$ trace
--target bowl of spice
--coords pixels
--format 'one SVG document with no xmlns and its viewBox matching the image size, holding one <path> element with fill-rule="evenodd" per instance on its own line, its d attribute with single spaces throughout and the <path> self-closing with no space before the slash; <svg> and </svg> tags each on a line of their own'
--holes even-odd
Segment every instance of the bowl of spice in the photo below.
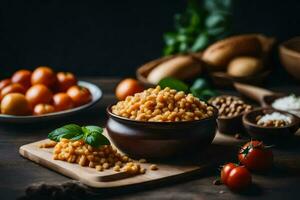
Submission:
<svg viewBox="0 0 300 200">
<path fill-rule="evenodd" d="M 217 108 L 218 110 L 219 115 L 217 119 L 218 129 L 221 133 L 233 135 L 241 133 L 245 132 L 244 131 L 244 126 L 243 128 L 242 118 L 243 114 L 253 109 L 254 108 L 250 105 L 244 102 L 241 98 L 234 96 L 225 95 L 221 95 L 221 96 L 214 97 L 209 100 L 209 103 Z"/>
<path fill-rule="evenodd" d="M 253 139 L 257 139 L 272 144 L 280 143 L 289 139 L 293 136 L 298 129 L 300 121 L 298 117 L 288 112 L 274 109 L 270 108 L 259 108 L 247 113 L 243 117 L 243 123 L 248 133 Z"/>
<path fill-rule="evenodd" d="M 120 101 L 114 105 L 109 106 L 107 109 L 108 119 L 106 127 L 109 135 L 115 145 L 123 152 L 133 157 L 158 158 L 164 158 L 191 152 L 200 152 L 210 145 L 215 136 L 216 120 L 218 114 L 217 109 L 193 96 L 192 94 L 187 94 L 168 88 L 161 89 L 158 85 L 156 88 L 150 88 L 140 93 L 137 93 L 133 96 L 128 96 L 124 101 Z"/>
<path fill-rule="evenodd" d="M 268 103 L 275 109 L 280 110 L 287 111 L 300 117 L 300 98 L 293 94 L 290 95 L 281 97 L 273 99 L 273 102 L 271 98 Z"/>
</svg>

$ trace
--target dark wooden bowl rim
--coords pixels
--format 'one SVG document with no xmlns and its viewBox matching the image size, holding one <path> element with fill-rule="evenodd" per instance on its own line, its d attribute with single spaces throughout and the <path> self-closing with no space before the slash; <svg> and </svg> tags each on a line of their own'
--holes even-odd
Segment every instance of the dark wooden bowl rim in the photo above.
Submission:
<svg viewBox="0 0 300 200">
<path fill-rule="evenodd" d="M 299 44 L 300 42 L 300 37 L 298 36 L 283 42 L 284 43 L 281 43 L 279 47 L 281 50 L 282 51 L 286 51 L 281 53 L 288 54 L 291 56 L 297 57 L 300 58 L 300 51 L 298 50 L 293 49 L 295 48 L 290 47 L 290 44 L 294 43 L 296 40 Z"/>
<path fill-rule="evenodd" d="M 269 130 L 272 129 L 284 129 L 292 127 L 298 124 L 300 120 L 297 116 L 288 112 L 275 109 L 271 108 L 258 108 L 244 114 L 243 119 L 243 123 L 249 126 L 255 127 L 257 128 Z M 288 116 L 291 117 L 291 121 L 293 121 L 289 124 L 281 127 L 265 127 L 258 125 L 250 120 L 249 119 L 249 115 L 253 113 L 253 112 L 257 112 L 259 114 L 264 114 L 263 111 L 266 111 L 271 113 L 274 112 L 278 112 L 280 113 Z M 255 117 L 258 116 L 257 114 Z"/>
<path fill-rule="evenodd" d="M 290 96 L 288 95 L 279 93 L 277 94 L 265 96 L 263 97 L 263 101 L 265 102 L 263 102 L 268 108 L 272 108 L 276 110 L 276 109 L 272 107 L 272 103 L 276 100 L 283 97 Z M 269 97 L 269 98 L 273 98 L 273 99 L 270 103 L 265 100 L 265 99 Z M 292 109 L 288 110 L 291 111 L 300 112 L 300 109 Z M 291 114 L 293 114 L 287 111 L 284 111 L 289 113 Z"/>
</svg>

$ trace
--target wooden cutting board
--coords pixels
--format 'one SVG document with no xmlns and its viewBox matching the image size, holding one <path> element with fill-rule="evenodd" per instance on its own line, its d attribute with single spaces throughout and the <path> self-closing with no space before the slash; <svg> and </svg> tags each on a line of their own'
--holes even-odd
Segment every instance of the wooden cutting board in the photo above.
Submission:
<svg viewBox="0 0 300 200">
<path fill-rule="evenodd" d="M 53 148 L 39 148 L 39 145 L 48 141 L 48 139 L 43 140 L 21 146 L 19 152 L 22 156 L 30 160 L 64 175 L 77 180 L 89 186 L 97 188 L 104 188 L 117 187 L 142 183 L 149 182 L 153 182 L 164 179 L 173 178 L 176 176 L 181 176 L 179 177 L 190 175 L 191 173 L 202 172 L 212 167 L 215 167 L 225 159 L 230 151 L 224 151 L 224 146 L 216 144 L 210 146 L 206 151 L 199 155 L 194 155 L 185 160 L 175 159 L 165 162 L 155 162 L 159 169 L 156 171 L 149 170 L 149 166 L 153 163 L 142 163 L 141 166 L 147 169 L 146 174 L 131 176 L 124 172 L 116 172 L 110 169 L 100 172 L 96 171 L 94 168 L 84 167 L 77 164 L 52 159 L 52 154 Z M 216 141 L 221 136 L 217 136 L 215 140 Z"/>
</svg>

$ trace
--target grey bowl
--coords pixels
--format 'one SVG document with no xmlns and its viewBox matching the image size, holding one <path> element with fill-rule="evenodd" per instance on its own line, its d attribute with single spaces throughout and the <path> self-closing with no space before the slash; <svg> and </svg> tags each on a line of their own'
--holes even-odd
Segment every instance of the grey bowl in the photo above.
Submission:
<svg viewBox="0 0 300 200">
<path fill-rule="evenodd" d="M 26 116 L 22 116 L 8 115 L 0 114 L 0 123 L 32 123 L 45 121 L 50 120 L 55 120 L 59 119 L 76 114 L 77 113 L 85 110 L 93 106 L 100 100 L 102 96 L 102 92 L 100 88 L 94 84 L 88 82 L 82 81 L 78 81 L 78 85 L 85 87 L 89 89 L 92 95 L 92 101 L 87 104 L 71 109 L 63 111 L 51 113 L 43 115 L 38 116 L 32 115 Z"/>
</svg>

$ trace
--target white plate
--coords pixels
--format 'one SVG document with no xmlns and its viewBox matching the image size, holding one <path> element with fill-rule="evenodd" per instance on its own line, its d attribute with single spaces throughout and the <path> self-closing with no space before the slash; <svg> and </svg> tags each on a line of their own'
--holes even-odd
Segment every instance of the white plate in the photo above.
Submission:
<svg viewBox="0 0 300 200">
<path fill-rule="evenodd" d="M 90 107 L 94 106 L 101 98 L 102 96 L 102 92 L 99 87 L 98 87 L 94 84 L 88 82 L 82 81 L 78 81 L 78 85 L 85 87 L 91 92 L 92 96 L 92 101 L 87 104 L 71 109 L 63 111 L 51 113 L 43 115 L 38 116 L 32 115 L 26 116 L 22 116 L 8 115 L 0 114 L 0 122 L 21 123 L 28 123 L 44 121 L 48 120 L 52 120 L 61 118 L 72 115 L 81 111 L 85 110 Z"/>
</svg>

